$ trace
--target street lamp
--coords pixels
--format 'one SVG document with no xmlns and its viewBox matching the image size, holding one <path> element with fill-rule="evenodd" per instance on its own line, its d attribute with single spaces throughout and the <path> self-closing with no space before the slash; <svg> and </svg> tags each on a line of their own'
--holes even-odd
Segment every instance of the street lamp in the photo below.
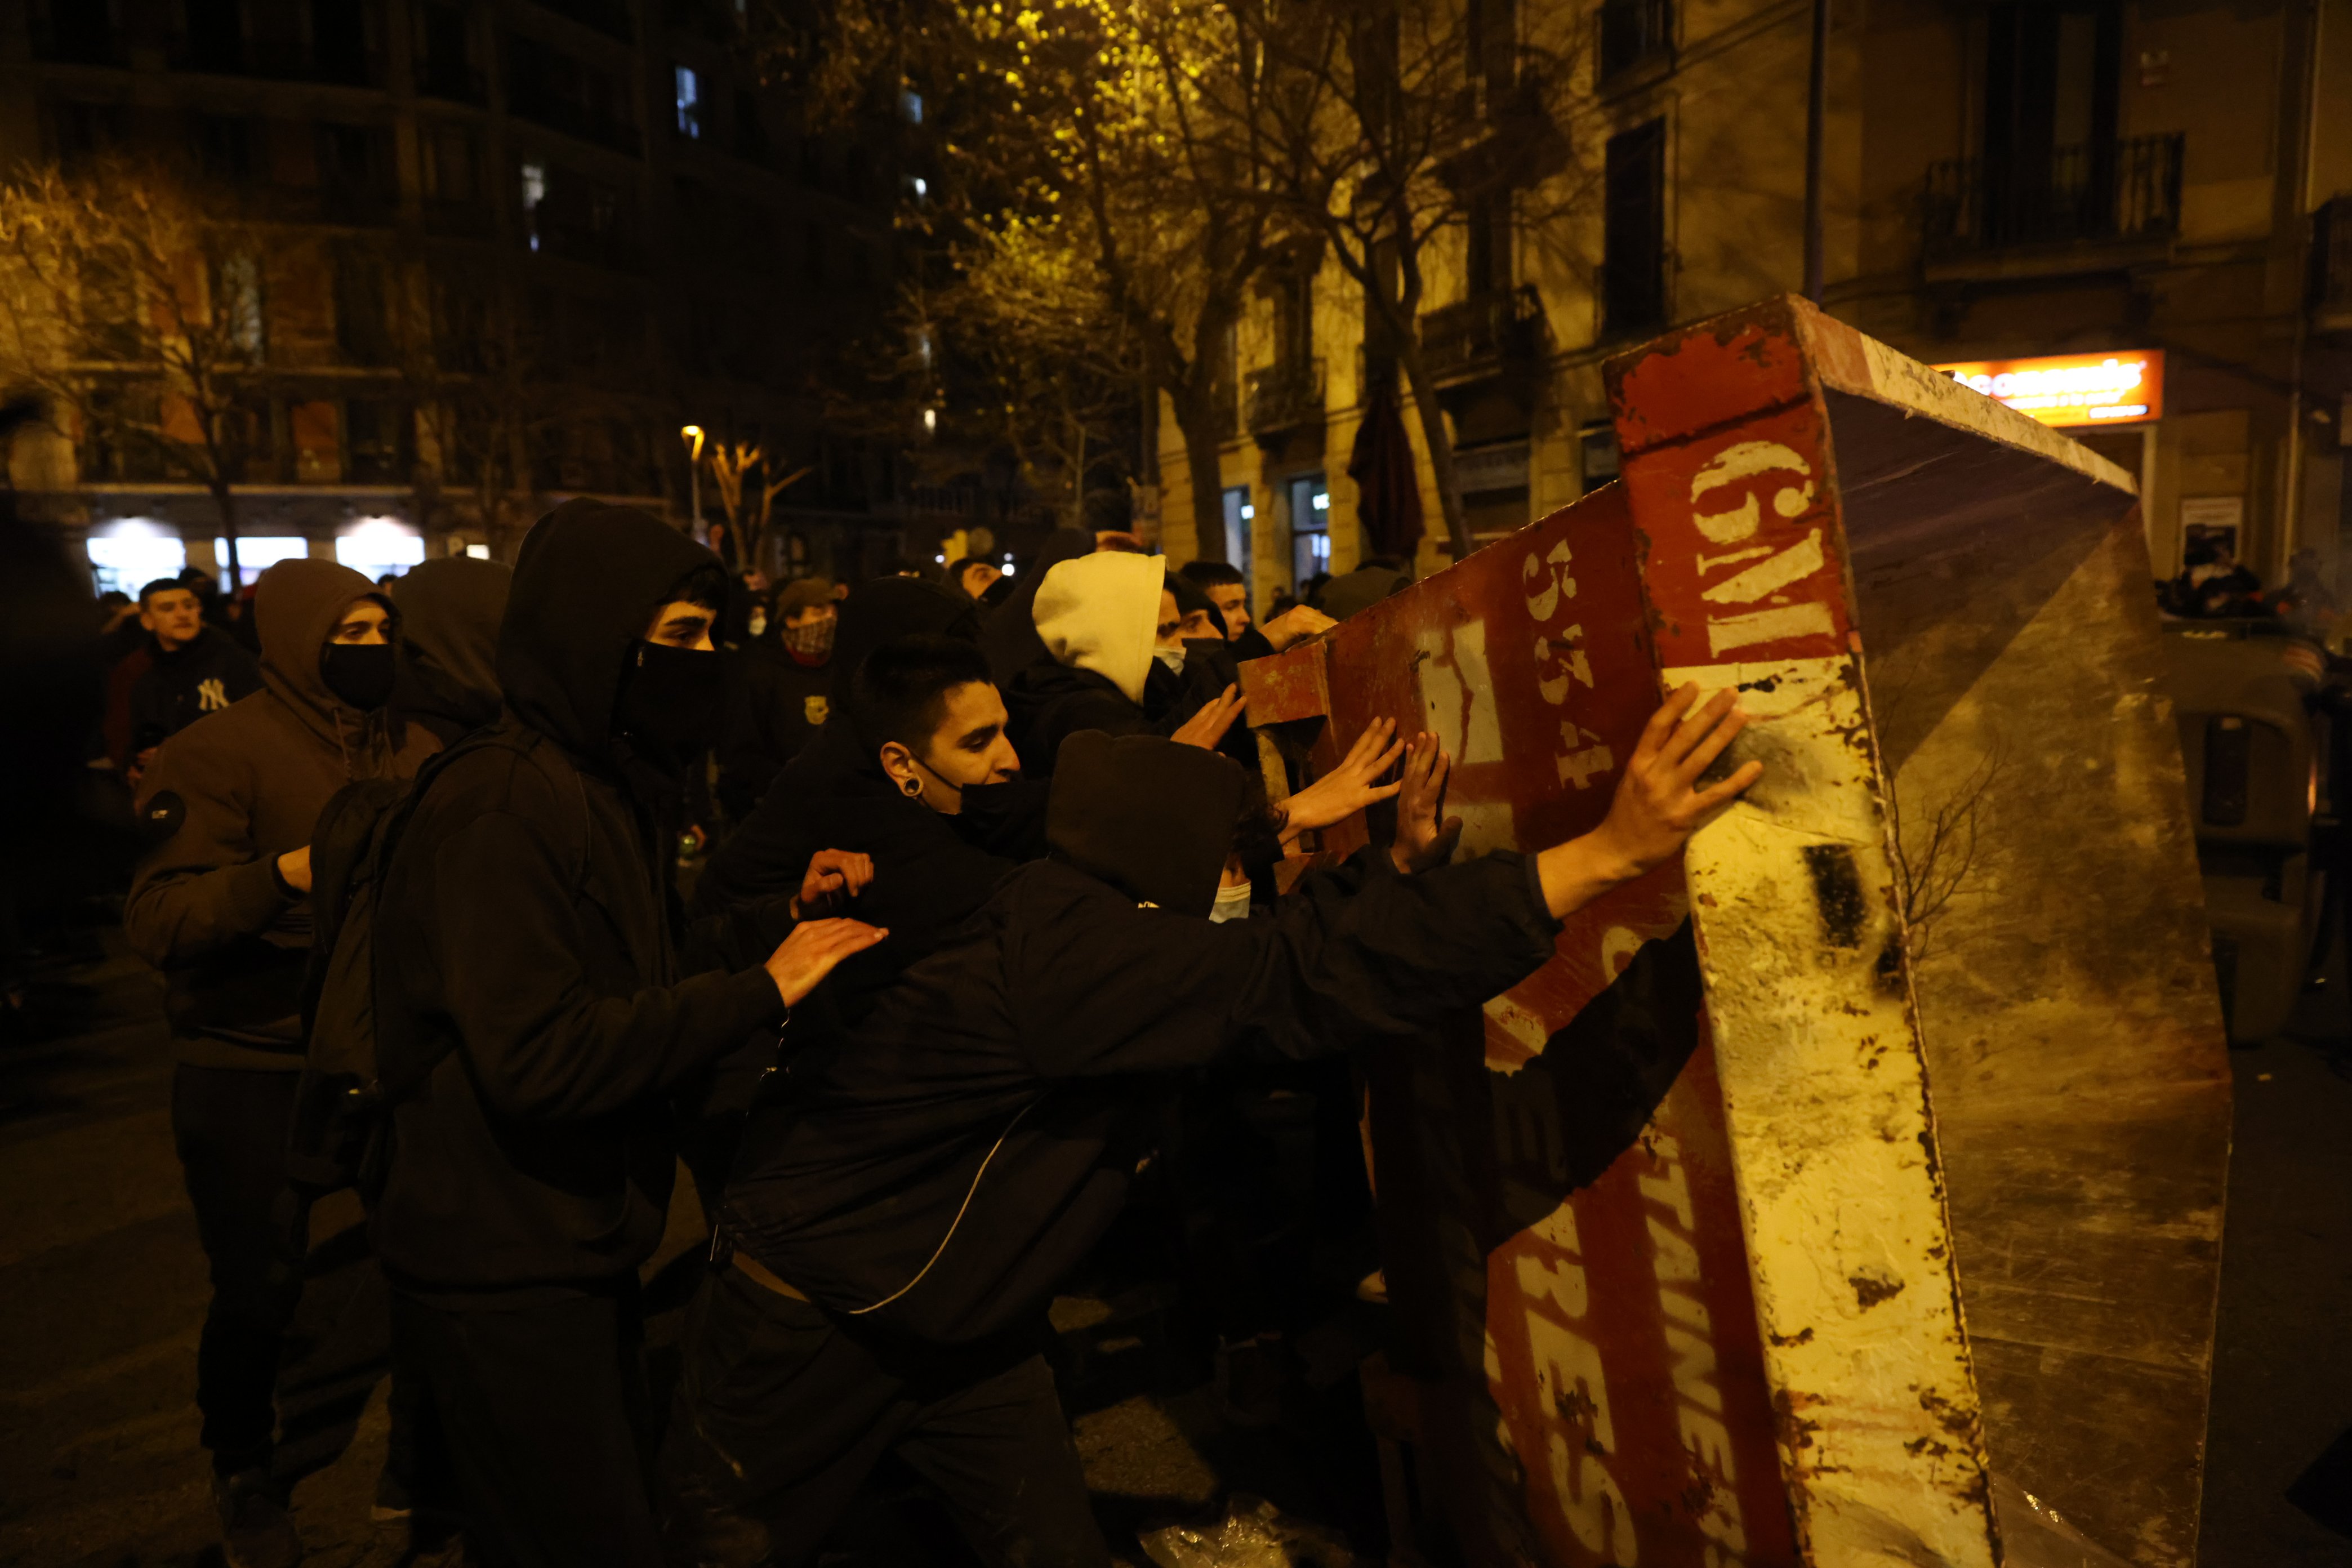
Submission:
<svg viewBox="0 0 2352 1568">
<path fill-rule="evenodd" d="M 698 465 L 705 437 L 705 431 L 698 425 L 688 424 L 681 427 L 680 434 L 688 446 L 691 524 L 693 535 L 699 543 L 705 539 L 699 506 Z"/>
</svg>

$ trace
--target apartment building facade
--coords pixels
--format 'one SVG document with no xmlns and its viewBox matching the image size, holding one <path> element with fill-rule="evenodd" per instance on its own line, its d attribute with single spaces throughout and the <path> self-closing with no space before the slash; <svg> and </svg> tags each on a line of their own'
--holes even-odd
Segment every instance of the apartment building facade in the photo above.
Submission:
<svg viewBox="0 0 2352 1568">
<path fill-rule="evenodd" d="M 683 518 L 696 502 L 681 427 L 762 442 L 780 463 L 814 470 L 780 501 L 773 536 L 780 566 L 856 566 L 889 493 L 881 460 L 827 436 L 814 381 L 826 353 L 880 322 L 889 300 L 898 127 L 887 111 L 846 132 L 807 133 L 793 103 L 759 83 L 742 48 L 743 9 L 731 0 L 7 0 L 0 4 L 0 164 L 86 164 L 109 153 L 175 159 L 265 237 L 252 272 L 264 407 L 236 493 L 245 575 L 286 554 L 339 554 L 366 568 L 394 569 L 425 552 L 508 554 L 529 518 L 573 493 L 620 499 Z M 101 581 L 131 588 L 175 558 L 219 571 L 219 510 L 202 487 L 60 421 L 57 434 L 19 440 L 14 474 L 26 509 L 85 537 Z M 487 420 L 456 411 L 527 406 L 496 438 L 512 442 L 506 469 L 467 459 Z"/>
<path fill-rule="evenodd" d="M 2222 541 L 2273 584 L 2307 547 L 2331 575 L 2345 568 L 2352 521 L 2342 436 L 2352 386 L 2352 5 L 2341 0 L 1832 0 L 1822 184 L 1825 308 L 1916 358 L 1992 382 L 2052 362 L 2122 383 L 2073 415 L 2071 433 L 2142 477 L 2153 568 L 2169 575 L 2196 540 Z M 1623 344 L 1803 283 L 1811 0 L 1607 0 L 1596 9 L 1522 4 L 1509 26 L 1572 75 L 1564 166 L 1488 233 L 1454 232 L 1438 248 L 1421 335 L 1454 445 L 1457 485 L 1475 544 L 1522 526 L 1615 475 L 1601 364 Z M 1237 335 L 1234 437 L 1223 452 L 1228 558 L 1246 558 L 1259 604 L 1318 570 L 1347 571 L 1365 549 L 1349 459 L 1363 414 L 1363 310 L 1355 288 L 1327 262 L 1311 279 L 1272 281 Z M 1179 559 L 1196 552 L 1181 443 L 1162 418 L 1165 545 Z M 1451 559 L 1424 459 L 1423 573 Z"/>
</svg>

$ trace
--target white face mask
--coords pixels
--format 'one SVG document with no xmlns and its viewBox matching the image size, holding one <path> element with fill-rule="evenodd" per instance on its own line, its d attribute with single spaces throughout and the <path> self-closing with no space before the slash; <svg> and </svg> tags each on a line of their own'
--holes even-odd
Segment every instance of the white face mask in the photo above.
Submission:
<svg viewBox="0 0 2352 1568">
<path fill-rule="evenodd" d="M 1250 912 L 1252 885 L 1245 881 L 1231 887 L 1220 887 L 1209 918 L 1213 923 L 1247 919 Z"/>
<path fill-rule="evenodd" d="M 1171 648 L 1154 646 L 1153 656 L 1172 673 L 1181 674 L 1185 662 L 1185 651 L 1181 647 Z"/>
<path fill-rule="evenodd" d="M 747 622 L 747 630 L 750 636 L 756 638 L 763 634 L 767 625 L 767 616 L 763 610 L 754 607 L 750 614 Z"/>
</svg>

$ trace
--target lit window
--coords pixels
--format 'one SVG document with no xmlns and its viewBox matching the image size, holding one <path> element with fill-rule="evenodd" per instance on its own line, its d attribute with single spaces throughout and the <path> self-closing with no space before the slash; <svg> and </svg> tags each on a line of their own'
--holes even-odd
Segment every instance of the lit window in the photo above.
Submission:
<svg viewBox="0 0 2352 1568">
<path fill-rule="evenodd" d="M 1329 499 L 1328 492 L 1318 492 L 1313 496 L 1311 505 L 1316 511 L 1325 511 L 1328 510 Z"/>
<path fill-rule="evenodd" d="M 545 200 L 547 189 L 547 172 L 543 163 L 532 159 L 520 165 L 520 194 L 529 247 L 535 252 L 541 247 L 536 212 Z"/>
<path fill-rule="evenodd" d="M 86 542 L 98 592 L 119 591 L 135 597 L 149 581 L 177 575 L 186 564 L 185 549 L 181 539 L 160 523 L 142 519 L 131 519 L 102 526 L 104 531 L 93 531 Z"/>
<path fill-rule="evenodd" d="M 337 537 L 334 547 L 336 562 L 373 579 L 390 572 L 403 572 L 423 563 L 425 544 L 421 534 L 396 520 L 389 517 L 369 517 Z"/>
<path fill-rule="evenodd" d="M 487 560 L 490 558 L 490 552 L 487 544 L 472 543 L 465 546 L 465 555 L 474 559 Z"/>
<path fill-rule="evenodd" d="M 306 558 L 310 552 L 309 540 L 296 536 L 240 536 L 236 543 L 240 585 L 251 585 L 268 567 L 283 560 Z M 215 538 L 215 554 L 223 579 L 226 578 L 229 549 L 226 538 Z"/>
<path fill-rule="evenodd" d="M 911 89 L 901 89 L 901 111 L 909 123 L 919 125 L 923 122 L 924 111 L 924 102 L 921 94 Z"/>
<path fill-rule="evenodd" d="M 935 434 L 937 426 L 937 413 L 935 408 L 927 408 L 922 411 L 921 420 L 926 434 Z"/>
<path fill-rule="evenodd" d="M 698 71 L 681 64 L 675 68 L 675 91 L 677 132 L 689 138 L 699 138 L 703 125 L 703 91 Z"/>
</svg>

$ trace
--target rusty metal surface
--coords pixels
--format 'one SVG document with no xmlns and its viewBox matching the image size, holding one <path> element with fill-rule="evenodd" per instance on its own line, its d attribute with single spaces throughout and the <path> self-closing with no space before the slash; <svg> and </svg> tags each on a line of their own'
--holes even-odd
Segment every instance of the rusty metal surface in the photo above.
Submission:
<svg viewBox="0 0 2352 1568">
<path fill-rule="evenodd" d="M 2115 517 L 2032 618 L 1921 734 L 1895 782 L 1910 856 L 1924 863 L 1940 820 L 1947 856 L 1975 849 L 1957 890 L 1915 935 L 1916 970 L 1963 1287 L 1994 1466 L 2032 1492 L 2055 1500 L 2091 1538 L 2145 1568 L 2185 1568 L 2193 1562 L 2231 1120 L 2228 1067 L 2174 725 L 2158 680 L 2161 656 L 2137 510 Z M 1937 650 L 1926 645 L 1888 664 L 1890 686 Z M 1968 642 L 1965 622 L 1938 640 Z"/>
<path fill-rule="evenodd" d="M 1807 368 L 1801 316 L 1773 300 L 1663 339 L 1608 367 L 1664 686 L 1736 687 L 1755 721 L 1733 753 L 1764 762 L 1766 779 L 1693 837 L 1685 854 L 1770 1394 L 1780 1415 L 1782 1470 L 1801 1553 L 1818 1568 L 1895 1561 L 1987 1568 L 1998 1559 L 1976 1388 L 1968 1353 L 1921 1042 L 1904 957 L 1902 912 L 1847 580 L 1850 553 L 1826 408 Z"/>
<path fill-rule="evenodd" d="M 1626 479 L 1349 620 L 1320 642 L 1244 670 L 1261 736 L 1312 773 L 1378 716 L 1437 731 L 1457 761 L 1452 800 L 1471 853 L 1553 844 L 1595 825 L 1661 683 L 1736 684 L 1758 721 L 1740 745 L 1772 771 L 1748 800 L 1701 832 L 1685 858 L 1570 918 L 1548 967 L 1473 1018 L 1367 1062 L 1384 1260 L 1400 1327 L 1379 1402 L 1386 1429 L 1409 1427 L 1436 1540 L 1474 1565 L 1990 1564 L 1998 1558 L 1985 1452 L 2139 1562 L 2189 1561 L 2228 1105 L 2170 721 L 2152 694 L 2157 651 L 2126 478 L 2071 443 L 1989 404 L 1790 300 L 1773 300 L 1663 340 L 1611 366 Z M 1984 794 L 1979 880 L 1926 910 L 1907 834 L 2005 746 L 2020 757 Z M 1386 832 L 1361 819 L 1325 836 L 1340 851 Z"/>
</svg>

